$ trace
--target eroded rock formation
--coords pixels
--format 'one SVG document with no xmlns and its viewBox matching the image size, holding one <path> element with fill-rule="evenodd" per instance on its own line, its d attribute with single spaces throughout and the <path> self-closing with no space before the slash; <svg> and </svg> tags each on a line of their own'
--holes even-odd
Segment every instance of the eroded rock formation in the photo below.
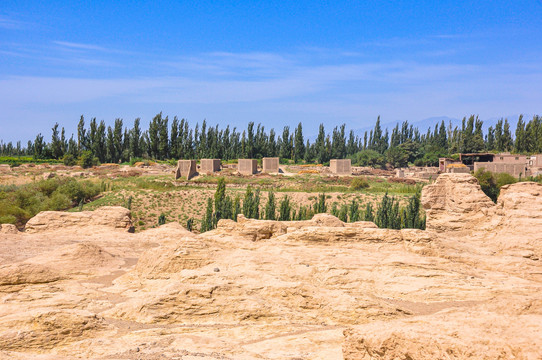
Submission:
<svg viewBox="0 0 542 360">
<path fill-rule="evenodd" d="M 497 204 L 492 204 L 469 174 L 445 174 L 424 189 L 423 202 L 427 212 L 428 231 L 379 229 L 367 222 L 348 224 L 324 213 L 304 222 L 259 221 L 240 217 L 238 222 L 220 221 L 218 229 L 197 236 L 174 223 L 134 234 L 121 230 L 129 227 L 128 210 L 106 209 L 84 214 L 39 214 L 24 233 L 0 234 L 0 359 L 170 359 L 500 359 L 541 359 L 540 335 L 542 331 L 541 185 L 525 182 L 504 187 Z"/>
</svg>

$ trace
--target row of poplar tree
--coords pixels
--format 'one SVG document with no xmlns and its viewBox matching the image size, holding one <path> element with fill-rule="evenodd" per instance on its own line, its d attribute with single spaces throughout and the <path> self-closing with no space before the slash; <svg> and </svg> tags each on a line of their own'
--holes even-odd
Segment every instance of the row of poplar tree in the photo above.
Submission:
<svg viewBox="0 0 542 360">
<path fill-rule="evenodd" d="M 202 221 L 200 231 L 204 232 L 216 228 L 219 220 L 226 219 L 237 220 L 237 216 L 242 213 L 246 218 L 284 221 L 299 220 L 309 220 L 316 214 L 330 212 L 344 222 L 371 221 L 381 228 L 399 229 L 406 228 L 412 228 L 425 229 L 425 217 L 421 217 L 420 206 L 420 191 L 410 198 L 406 206 L 401 207 L 398 199 L 391 197 L 386 193 L 374 210 L 372 203 L 368 201 L 363 210 L 354 198 L 350 204 L 344 204 L 339 208 L 334 202 L 330 210 L 326 202 L 326 194 L 320 193 L 312 205 L 299 205 L 297 208 L 287 195 L 283 196 L 278 204 L 274 192 L 269 192 L 265 206 L 261 209 L 261 193 L 259 188 L 254 190 L 249 184 L 243 198 L 238 195 L 233 199 L 226 194 L 226 183 L 224 178 L 219 178 L 216 191 L 213 197 L 208 197 L 205 215 Z M 193 220 L 189 218 L 187 227 L 192 229 Z"/>
<path fill-rule="evenodd" d="M 205 120 L 192 128 L 186 120 L 175 117 L 171 120 L 160 112 L 150 122 L 147 130 L 142 130 L 140 118 L 136 119 L 131 128 L 125 127 L 122 119 L 116 119 L 111 127 L 104 122 L 92 119 L 87 126 L 83 115 L 78 122 L 77 134 L 67 137 L 64 128 L 56 124 L 52 127 L 51 141 L 46 141 L 43 135 L 39 134 L 24 147 L 19 140 L 16 144 L 0 142 L 0 154 L 5 156 L 30 155 L 37 159 L 63 159 L 66 155 L 76 159 L 86 152 L 101 162 L 127 162 L 135 158 L 148 158 L 156 160 L 214 158 L 224 159 L 274 157 L 310 163 L 325 163 L 333 158 L 352 158 L 357 165 L 383 165 L 404 166 L 410 162 L 419 165 L 435 165 L 440 157 L 462 152 L 501 151 L 511 151 L 523 153 L 542 153 L 542 117 L 536 116 L 526 123 L 520 115 L 513 137 L 508 120 L 502 118 L 484 134 L 482 121 L 476 115 L 463 119 L 461 126 L 452 126 L 442 121 L 423 133 L 407 121 L 396 125 L 390 132 L 382 127 L 378 118 L 373 129 L 364 133 L 363 137 L 357 136 L 351 129 L 347 135 L 344 124 L 333 128 L 330 133 L 326 133 L 324 125 L 320 124 L 317 139 L 312 143 L 304 137 L 301 122 L 292 130 L 286 125 L 278 135 L 273 128 L 267 131 L 263 125 L 250 122 L 246 130 L 240 131 L 236 128 L 214 126 L 208 126 Z"/>
</svg>

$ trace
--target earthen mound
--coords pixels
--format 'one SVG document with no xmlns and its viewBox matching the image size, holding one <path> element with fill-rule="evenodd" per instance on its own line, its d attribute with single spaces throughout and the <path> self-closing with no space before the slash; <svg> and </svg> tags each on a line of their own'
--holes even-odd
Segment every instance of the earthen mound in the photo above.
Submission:
<svg viewBox="0 0 542 360">
<path fill-rule="evenodd" d="M 168 278 L 172 274 L 178 273 L 185 269 L 197 269 L 210 263 L 209 250 L 207 245 L 203 242 L 192 237 L 186 237 L 176 240 L 176 244 L 168 246 L 162 246 L 147 251 L 140 257 L 136 266 L 136 271 L 139 276 L 151 279 L 156 278 Z"/>
<path fill-rule="evenodd" d="M 75 228 L 79 229 L 90 226 L 95 227 L 97 226 L 118 229 L 128 230 L 132 227 L 130 211 L 122 207 L 114 206 L 106 206 L 98 208 L 94 211 L 72 212 L 50 211 L 41 212 L 37 215 L 29 220 L 25 227 L 25 232 L 32 233 L 47 231 L 53 231 L 62 229 Z"/>
<path fill-rule="evenodd" d="M 427 216 L 426 226 L 428 230 L 432 230 L 438 232 L 446 232 L 478 230 L 490 227 L 491 211 L 495 206 L 491 199 L 484 194 L 475 178 L 469 174 L 461 174 L 447 173 L 439 175 L 434 183 L 424 187 L 421 200 Z"/>
<path fill-rule="evenodd" d="M 98 245 L 87 242 L 69 245 L 50 251 L 38 256 L 25 260 L 25 263 L 46 265 L 60 271 L 65 275 L 69 274 L 73 275 L 80 274 L 90 274 L 94 273 L 101 268 L 114 269 L 119 267 L 124 264 L 124 260 L 104 250 Z"/>
</svg>

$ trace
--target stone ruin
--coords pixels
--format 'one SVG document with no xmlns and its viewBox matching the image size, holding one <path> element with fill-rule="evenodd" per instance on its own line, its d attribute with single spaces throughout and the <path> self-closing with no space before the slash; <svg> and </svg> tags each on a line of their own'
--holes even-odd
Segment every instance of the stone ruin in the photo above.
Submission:
<svg viewBox="0 0 542 360">
<path fill-rule="evenodd" d="M 202 173 L 210 174 L 216 172 L 220 171 L 221 162 L 220 159 L 201 159 L 200 162 L 200 169 Z"/>
<path fill-rule="evenodd" d="M 178 179 L 182 177 L 186 177 L 187 180 L 189 180 L 197 174 L 196 161 L 194 160 L 178 160 L 178 165 L 175 171 L 175 179 Z"/>
<path fill-rule="evenodd" d="M 264 157 L 262 160 L 262 168 L 263 168 L 262 172 L 265 173 L 278 173 L 279 171 L 279 158 L 277 157 Z"/>
<path fill-rule="evenodd" d="M 351 164 L 351 160 L 349 159 L 334 159 L 330 160 L 330 169 L 333 174 L 344 175 L 351 175 L 352 173 Z"/>
<path fill-rule="evenodd" d="M 257 171 L 257 160 L 255 159 L 238 159 L 238 172 L 244 175 L 251 175 L 256 173 Z"/>
</svg>

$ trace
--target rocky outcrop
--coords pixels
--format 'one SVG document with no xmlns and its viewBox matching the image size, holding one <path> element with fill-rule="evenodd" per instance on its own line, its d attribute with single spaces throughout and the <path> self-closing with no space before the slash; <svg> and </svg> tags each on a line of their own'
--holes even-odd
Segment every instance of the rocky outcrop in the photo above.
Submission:
<svg viewBox="0 0 542 360">
<path fill-rule="evenodd" d="M 27 284 L 39 284 L 48 283 L 60 280 L 62 277 L 59 272 L 48 266 L 37 264 L 21 263 L 23 264 L 12 264 L 0 266 L 0 286 L 5 286 Z"/>
<path fill-rule="evenodd" d="M 542 328 L 542 265 L 539 255 L 542 205 L 537 184 L 517 184 L 504 187 L 498 204 L 489 203 L 470 176 L 451 173 L 427 187 L 423 197 L 428 213 L 428 226 L 435 231 L 378 229 L 372 222 L 345 223 L 330 215 L 320 214 L 307 221 L 277 222 L 239 218 L 239 222 L 221 221 L 217 229 L 196 236 L 175 222 L 134 234 L 116 230 L 115 221 L 95 232 L 89 232 L 94 220 L 54 220 L 63 226 L 15 235 L 0 233 L 0 355 L 0 359 L 65 359 L 80 358 L 105 359 L 164 359 L 168 358 L 235 359 L 539 359 Z M 483 214 L 492 227 L 483 226 Z"/>
<path fill-rule="evenodd" d="M 122 207 L 114 206 L 104 206 L 93 211 L 73 212 L 49 211 L 43 211 L 28 221 L 25 227 L 25 232 L 32 233 L 72 228 L 80 228 L 92 226 L 97 226 L 115 229 L 130 230 L 132 226 L 130 211 Z"/>
<path fill-rule="evenodd" d="M 426 213 L 426 229 L 438 232 L 451 232 L 489 229 L 496 224 L 492 224 L 492 210 L 495 206 L 491 199 L 484 194 L 475 178 L 469 174 L 462 174 L 446 173 L 439 176 L 433 184 L 428 185 L 423 188 L 421 201 Z"/>
<path fill-rule="evenodd" d="M 90 312 L 82 310 L 53 310 L 45 311 L 36 310 L 18 314 L 10 315 L 0 318 L 0 350 L 4 350 L 19 349 L 23 348 L 27 350 L 41 351 L 59 346 L 78 340 L 82 340 L 99 332 L 107 329 L 107 325 L 102 318 Z"/>
<path fill-rule="evenodd" d="M 540 322 L 542 318 L 540 313 L 527 307 L 521 315 L 494 311 L 483 306 L 476 306 L 471 308 L 443 311 L 430 316 L 424 316 L 388 321 L 378 321 L 348 328 L 344 332 L 345 339 L 343 350 L 344 360 L 369 360 L 376 359 L 387 360 L 404 359 L 421 360 L 444 359 L 458 360 L 469 359 L 485 360 L 494 359 L 515 359 L 522 360 L 539 359 L 542 354 L 540 348 Z"/>
<path fill-rule="evenodd" d="M 287 230 L 287 226 L 284 222 L 268 220 L 257 220 L 246 218 L 241 214 L 237 217 L 237 222 L 225 219 L 219 220 L 216 232 L 237 236 L 254 241 L 265 240 L 277 235 L 285 234 Z"/>
<path fill-rule="evenodd" d="M 542 222 L 542 184 L 531 182 L 521 182 L 514 184 L 506 185 L 501 188 L 496 208 L 496 215 L 502 217 L 500 227 L 505 228 L 511 232 L 523 232 L 527 231 L 531 232 L 540 233 L 538 227 Z"/>
<path fill-rule="evenodd" d="M 19 232 L 16 226 L 12 224 L 0 224 L 0 234 L 15 234 L 19 233 Z"/>
<path fill-rule="evenodd" d="M 159 247 L 148 251 L 143 254 L 138 261 L 136 268 L 138 276 L 150 279 L 161 278 L 168 278 L 173 274 L 178 273 L 185 269 L 196 269 L 211 263 L 209 256 L 209 247 L 204 243 L 192 237 L 185 237 L 177 240 L 174 244 Z"/>
</svg>

